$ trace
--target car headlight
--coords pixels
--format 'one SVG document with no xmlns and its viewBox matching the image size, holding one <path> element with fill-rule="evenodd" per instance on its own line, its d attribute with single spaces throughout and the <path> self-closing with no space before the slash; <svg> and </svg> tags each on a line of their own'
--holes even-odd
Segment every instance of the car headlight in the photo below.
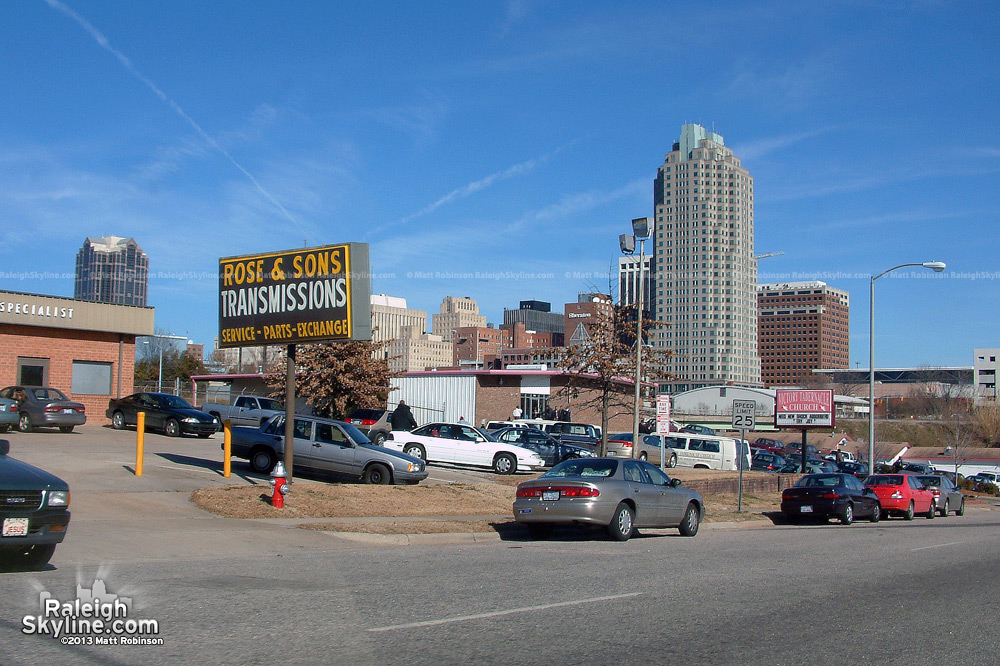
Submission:
<svg viewBox="0 0 1000 666">
<path fill-rule="evenodd" d="M 47 506 L 68 506 L 70 501 L 70 494 L 68 490 L 64 491 L 49 491 L 47 498 Z"/>
<path fill-rule="evenodd" d="M 199 421 L 197 418 L 193 417 L 187 417 L 183 419 L 182 418 L 183 422 L 190 423 L 198 423 Z M 213 417 L 213 421 L 214 423 L 214 419 Z"/>
<path fill-rule="evenodd" d="M 422 464 L 418 463 L 409 463 L 408 466 L 408 471 L 411 472 L 417 472 L 421 471 Z"/>
</svg>

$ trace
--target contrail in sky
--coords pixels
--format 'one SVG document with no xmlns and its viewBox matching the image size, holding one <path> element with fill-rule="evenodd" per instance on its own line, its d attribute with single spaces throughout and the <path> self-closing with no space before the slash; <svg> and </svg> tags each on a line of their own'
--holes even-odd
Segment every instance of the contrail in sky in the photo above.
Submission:
<svg viewBox="0 0 1000 666">
<path fill-rule="evenodd" d="M 172 99 L 167 96 L 159 87 L 141 73 L 122 52 L 111 46 L 107 38 L 88 21 L 69 7 L 58 0 L 44 0 L 48 5 L 70 17 L 86 30 L 99 45 L 116 57 L 127 70 L 146 85 L 158 97 L 167 104 L 184 120 L 212 147 L 228 159 L 230 163 L 246 176 L 263 196 L 281 210 L 288 219 L 294 223 L 298 224 L 297 220 L 292 216 L 278 200 L 265 190 L 254 176 L 231 156 L 216 140 L 209 135 Z"/>
</svg>

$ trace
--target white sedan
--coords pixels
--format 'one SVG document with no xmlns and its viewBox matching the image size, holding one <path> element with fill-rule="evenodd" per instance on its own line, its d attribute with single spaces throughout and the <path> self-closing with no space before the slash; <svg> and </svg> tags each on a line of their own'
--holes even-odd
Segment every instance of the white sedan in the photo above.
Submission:
<svg viewBox="0 0 1000 666">
<path fill-rule="evenodd" d="M 430 423 L 411 431 L 392 431 L 382 445 L 429 462 L 441 462 L 492 468 L 497 474 L 512 474 L 519 470 L 541 470 L 545 465 L 544 460 L 536 453 L 525 448 L 493 440 L 482 431 L 469 425 L 450 423 Z"/>
</svg>

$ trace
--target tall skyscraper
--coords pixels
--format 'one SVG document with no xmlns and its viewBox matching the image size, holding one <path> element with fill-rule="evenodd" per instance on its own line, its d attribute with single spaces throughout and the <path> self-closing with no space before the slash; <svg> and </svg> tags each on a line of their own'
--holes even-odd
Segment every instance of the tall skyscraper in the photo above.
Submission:
<svg viewBox="0 0 1000 666">
<path fill-rule="evenodd" d="M 757 264 L 754 254 L 753 179 L 730 148 L 725 147 L 723 137 L 696 124 L 682 125 L 680 138 L 659 169 L 654 186 L 655 226 L 656 319 L 667 325 L 654 334 L 654 342 L 673 352 L 666 369 L 676 378 L 667 386 L 671 393 L 709 385 L 760 385 L 761 373 L 757 345 Z"/>
<path fill-rule="evenodd" d="M 849 296 L 847 292 L 829 287 L 823 281 L 762 284 L 758 288 L 759 346 L 763 382 L 769 387 L 801 385 L 812 373 L 814 369 L 849 369 Z"/>
<path fill-rule="evenodd" d="M 148 258 L 134 239 L 111 236 L 96 238 L 87 237 L 77 256 L 76 263 L 74 299 L 122 305 L 143 306 L 147 304 L 149 269 Z"/>
</svg>

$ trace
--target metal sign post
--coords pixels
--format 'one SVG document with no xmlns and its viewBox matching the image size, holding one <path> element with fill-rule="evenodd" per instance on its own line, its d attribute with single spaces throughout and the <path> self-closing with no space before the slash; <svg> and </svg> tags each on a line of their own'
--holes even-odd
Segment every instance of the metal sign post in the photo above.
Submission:
<svg viewBox="0 0 1000 666">
<path fill-rule="evenodd" d="M 742 513 L 743 478 L 743 474 L 746 463 L 744 451 L 746 432 L 755 428 L 755 416 L 756 402 L 752 400 L 733 400 L 732 425 L 734 429 L 740 431 L 740 437 L 737 454 L 739 474 L 738 503 L 737 511 Z"/>
<path fill-rule="evenodd" d="M 656 432 L 660 441 L 660 463 L 661 471 L 665 471 L 666 467 L 665 442 L 665 436 L 668 436 L 670 432 L 670 399 L 668 395 L 664 394 L 659 394 L 656 398 Z"/>
</svg>

